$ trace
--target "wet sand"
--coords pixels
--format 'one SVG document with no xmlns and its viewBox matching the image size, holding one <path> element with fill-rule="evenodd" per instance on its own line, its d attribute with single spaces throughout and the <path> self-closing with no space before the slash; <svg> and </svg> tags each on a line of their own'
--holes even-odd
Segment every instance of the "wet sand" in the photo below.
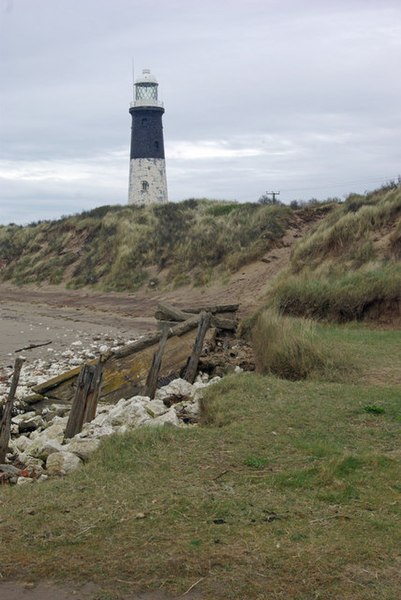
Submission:
<svg viewBox="0 0 401 600">
<path fill-rule="evenodd" d="M 66 349 L 70 348 L 71 344 L 80 340 L 84 346 L 89 344 L 95 338 L 108 339 L 122 338 L 127 341 L 132 340 L 156 327 L 156 320 L 152 317 L 131 317 L 121 314 L 80 307 L 59 306 L 52 304 L 32 304 L 28 302 L 18 302 L 0 298 L 0 367 L 10 366 L 18 355 L 23 354 L 27 359 L 50 358 L 53 353 L 58 353 Z M 40 347 L 28 349 L 29 345 L 46 344 Z"/>
</svg>

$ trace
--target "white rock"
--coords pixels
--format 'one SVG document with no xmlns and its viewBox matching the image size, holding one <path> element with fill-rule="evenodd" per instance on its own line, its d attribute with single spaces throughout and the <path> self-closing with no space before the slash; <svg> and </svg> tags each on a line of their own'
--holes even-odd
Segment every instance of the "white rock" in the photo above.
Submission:
<svg viewBox="0 0 401 600">
<path fill-rule="evenodd" d="M 61 422 L 65 420 L 58 417 L 55 417 L 56 422 L 52 425 L 37 435 L 35 437 L 32 444 L 26 449 L 25 453 L 36 458 L 46 459 L 48 455 L 54 452 L 58 452 L 60 444 L 63 442 L 65 425 Z M 55 442 L 52 444 L 49 442 Z"/>
<path fill-rule="evenodd" d="M 153 419 L 147 421 L 143 425 L 150 426 L 171 426 L 178 427 L 180 426 L 180 422 L 174 409 L 172 406 L 166 413 Z"/>
<path fill-rule="evenodd" d="M 96 438 L 92 439 L 84 438 L 74 437 L 71 441 L 65 448 L 67 451 L 77 455 L 80 458 L 85 461 L 87 461 L 92 453 L 97 449 L 100 443 L 100 440 Z"/>
<path fill-rule="evenodd" d="M 33 443 L 31 439 L 26 436 L 22 435 L 20 436 L 14 440 L 14 444 L 17 449 L 21 452 L 25 452 L 32 444 Z"/>
<path fill-rule="evenodd" d="M 21 414 L 17 415 L 14 417 L 12 417 L 11 422 L 18 425 L 21 423 L 31 419 L 37 416 L 37 415 L 35 411 L 31 411 Z"/>
<path fill-rule="evenodd" d="M 126 425 L 127 426 L 141 425 L 145 421 L 149 419 L 149 415 L 146 410 L 145 405 L 149 404 L 149 397 L 136 396 L 127 400 L 122 399 L 117 404 L 110 412 L 105 423 L 112 425 L 113 427 Z"/>
<path fill-rule="evenodd" d="M 83 427 L 81 434 L 78 435 L 83 438 L 98 438 L 105 437 L 111 435 L 116 431 L 111 425 L 104 424 L 106 425 L 99 425 L 91 423 L 86 423 Z"/>
<path fill-rule="evenodd" d="M 61 443 L 64 437 L 65 426 L 68 419 L 65 418 L 55 417 L 51 425 L 39 434 L 38 438 L 47 439 L 56 439 Z"/>
<path fill-rule="evenodd" d="M 46 460 L 49 455 L 55 452 L 58 452 L 62 450 L 61 440 L 43 437 L 38 437 L 32 444 L 24 453 L 31 456 L 42 460 Z"/>
<path fill-rule="evenodd" d="M 43 471 L 44 463 L 42 460 L 33 457 L 25 453 L 21 453 L 18 458 L 22 464 L 23 464 L 28 468 L 33 470 L 37 473 L 41 473 Z"/>
<path fill-rule="evenodd" d="M 46 463 L 46 467 L 48 475 L 64 475 L 78 468 L 82 463 L 81 459 L 76 455 L 70 452 L 61 451 L 63 452 L 56 452 L 48 456 Z"/>
<path fill-rule="evenodd" d="M 21 485 L 26 484 L 33 483 L 34 479 L 29 477 L 18 477 L 17 481 L 17 485 Z"/>
<path fill-rule="evenodd" d="M 196 400 L 192 402 L 183 402 L 176 405 L 174 405 L 174 409 L 181 412 L 182 409 L 188 416 L 196 416 L 199 414 L 200 410 L 199 402 L 200 401 Z"/>
<path fill-rule="evenodd" d="M 154 400 L 149 401 L 146 407 L 147 412 L 149 413 L 151 417 L 156 417 L 166 413 L 168 409 L 162 401 L 154 399 Z"/>
<path fill-rule="evenodd" d="M 183 398 L 190 398 L 194 393 L 194 389 L 192 384 L 183 379 L 176 379 L 171 382 L 166 386 L 163 387 L 158 390 L 155 395 L 155 399 L 163 401 L 163 400 L 173 396 Z"/>
<path fill-rule="evenodd" d="M 195 381 L 195 385 L 197 383 L 201 383 L 205 384 L 208 383 L 209 379 L 209 375 L 206 373 L 200 372 L 197 376 Z"/>
<path fill-rule="evenodd" d="M 234 369 L 234 373 L 238 374 L 243 372 L 244 370 L 244 369 L 237 365 Z"/>
</svg>

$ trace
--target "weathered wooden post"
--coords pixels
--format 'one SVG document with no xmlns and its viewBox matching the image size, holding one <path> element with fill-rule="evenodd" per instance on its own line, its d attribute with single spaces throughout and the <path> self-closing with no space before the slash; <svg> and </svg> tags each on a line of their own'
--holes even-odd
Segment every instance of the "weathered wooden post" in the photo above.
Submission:
<svg viewBox="0 0 401 600">
<path fill-rule="evenodd" d="M 155 395 L 157 387 L 157 383 L 162 361 L 162 359 L 165 347 L 169 334 L 169 329 L 166 328 L 163 333 L 157 351 L 154 353 L 152 363 L 147 379 L 145 389 L 145 396 L 149 396 L 152 400 Z"/>
<path fill-rule="evenodd" d="M 89 422 L 94 419 L 96 414 L 97 402 L 100 390 L 101 384 L 103 367 L 105 360 L 101 358 L 96 365 L 85 364 L 81 369 L 78 379 L 75 395 L 73 400 L 69 417 L 65 433 L 65 439 L 71 438 L 81 431 L 84 423 Z"/>
<path fill-rule="evenodd" d="M 196 339 L 193 348 L 189 361 L 184 374 L 184 379 L 191 383 L 193 383 L 196 377 L 197 370 L 199 362 L 200 355 L 202 351 L 204 339 L 207 331 L 210 325 L 211 319 L 211 313 L 201 312 Z"/>
<path fill-rule="evenodd" d="M 2 419 L 0 425 L 0 463 L 4 463 L 6 456 L 10 437 L 11 421 L 11 417 L 15 395 L 19 380 L 20 372 L 25 359 L 20 357 L 15 360 L 14 370 L 10 390 L 4 407 Z"/>
</svg>

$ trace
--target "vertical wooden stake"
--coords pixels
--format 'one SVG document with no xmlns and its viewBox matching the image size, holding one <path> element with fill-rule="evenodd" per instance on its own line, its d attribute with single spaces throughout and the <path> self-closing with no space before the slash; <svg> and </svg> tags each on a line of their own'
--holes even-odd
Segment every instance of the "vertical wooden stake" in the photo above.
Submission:
<svg viewBox="0 0 401 600">
<path fill-rule="evenodd" d="M 4 463 L 6 456 L 10 437 L 11 417 L 15 395 L 19 380 L 20 372 L 25 359 L 21 358 L 17 358 L 15 362 L 13 375 L 10 390 L 4 407 L 2 419 L 0 425 L 0 463 Z"/>
<path fill-rule="evenodd" d="M 200 355 L 202 351 L 203 346 L 203 342 L 207 331 L 210 325 L 211 319 L 211 313 L 201 312 L 196 339 L 194 344 L 192 353 L 185 371 L 184 379 L 191 383 L 195 380 L 199 362 Z"/>
<path fill-rule="evenodd" d="M 65 433 L 65 439 L 71 438 L 82 431 L 83 424 L 94 419 L 96 414 L 97 402 L 100 390 L 104 360 L 100 359 L 96 365 L 91 365 L 85 364 L 81 369 L 78 379 L 75 395 L 73 400 L 69 417 Z"/>
<path fill-rule="evenodd" d="M 158 349 L 154 354 L 151 367 L 147 379 L 145 389 L 145 395 L 150 397 L 152 400 L 154 397 L 156 392 L 159 373 L 161 367 L 162 359 L 165 347 L 168 337 L 169 333 L 169 329 L 166 328 L 163 333 L 160 341 Z"/>
</svg>

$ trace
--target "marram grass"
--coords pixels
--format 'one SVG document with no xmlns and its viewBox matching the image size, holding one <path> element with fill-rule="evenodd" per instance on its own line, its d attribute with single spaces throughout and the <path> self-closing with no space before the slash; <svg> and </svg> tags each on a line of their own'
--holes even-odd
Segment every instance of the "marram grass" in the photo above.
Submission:
<svg viewBox="0 0 401 600">
<path fill-rule="evenodd" d="M 55 221 L 33 223 L 25 227 L 14 225 L 0 227 L 0 250 L 1 278 L 18 284 L 46 282 L 67 284 L 71 287 L 98 286 L 107 290 L 123 290 L 136 289 L 149 279 L 149 267 L 163 272 L 168 282 L 176 286 L 188 281 L 200 285 L 204 279 L 200 273 L 213 271 L 217 267 L 229 273 L 264 254 L 284 235 L 293 217 L 291 209 L 284 206 L 266 206 L 258 204 L 242 204 L 203 200 L 190 200 L 182 202 L 150 207 L 118 206 L 107 206 Z"/>
</svg>

